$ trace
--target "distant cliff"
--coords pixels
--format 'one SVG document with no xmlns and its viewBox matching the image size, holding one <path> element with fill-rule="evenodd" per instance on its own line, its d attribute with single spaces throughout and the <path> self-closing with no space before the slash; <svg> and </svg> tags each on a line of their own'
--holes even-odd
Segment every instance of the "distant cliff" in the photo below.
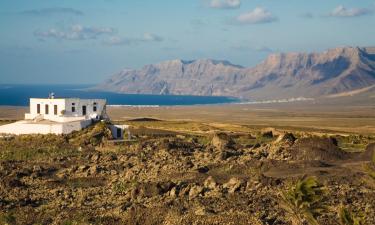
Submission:
<svg viewBox="0 0 375 225">
<path fill-rule="evenodd" d="M 161 94 L 189 95 L 230 96 L 259 100 L 301 97 L 316 97 L 347 92 L 368 87 L 375 84 L 375 48 L 342 47 L 328 50 L 321 53 L 292 53 L 272 54 L 266 60 L 254 67 L 246 68 L 224 61 L 205 59 L 191 61 L 175 60 L 167 61 L 157 64 L 148 65 L 139 70 L 126 69 L 116 74 L 101 84 L 94 89 L 124 93 Z"/>
</svg>

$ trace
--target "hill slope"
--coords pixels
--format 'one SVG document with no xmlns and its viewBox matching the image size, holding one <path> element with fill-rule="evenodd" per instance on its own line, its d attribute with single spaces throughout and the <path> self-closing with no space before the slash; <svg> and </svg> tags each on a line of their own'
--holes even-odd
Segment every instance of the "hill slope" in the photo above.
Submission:
<svg viewBox="0 0 375 225">
<path fill-rule="evenodd" d="M 273 54 L 261 63 L 254 67 L 246 68 L 223 61 L 204 59 L 191 61 L 175 60 L 167 61 L 157 64 L 148 65 L 139 70 L 124 70 L 94 88 L 96 89 L 124 93 L 160 94 L 233 96 L 245 99 L 253 99 L 257 100 L 302 97 L 316 97 L 352 91 L 368 87 L 375 84 L 375 48 L 342 47 L 328 50 L 321 53 L 289 53 Z"/>
</svg>

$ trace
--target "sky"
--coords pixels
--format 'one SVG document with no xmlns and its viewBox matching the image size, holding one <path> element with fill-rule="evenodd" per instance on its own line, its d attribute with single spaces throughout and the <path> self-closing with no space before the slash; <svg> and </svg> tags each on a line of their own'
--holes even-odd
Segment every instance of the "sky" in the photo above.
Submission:
<svg viewBox="0 0 375 225">
<path fill-rule="evenodd" d="M 205 58 L 228 60 L 234 64 L 245 66 L 253 66 L 265 59 L 267 55 L 278 52 L 317 52 L 340 46 L 375 46 L 375 0 L 188 0 L 63 0 L 0 0 L 0 84 L 93 84 L 98 83 L 124 68 L 140 68 L 145 65 L 173 59 L 191 60 Z"/>
</svg>

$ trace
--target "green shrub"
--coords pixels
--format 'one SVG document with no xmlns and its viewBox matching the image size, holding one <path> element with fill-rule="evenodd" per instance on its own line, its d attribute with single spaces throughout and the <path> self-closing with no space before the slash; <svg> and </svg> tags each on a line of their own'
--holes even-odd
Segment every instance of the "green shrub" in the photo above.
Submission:
<svg viewBox="0 0 375 225">
<path fill-rule="evenodd" d="M 316 218 L 327 210 L 327 207 L 325 203 L 325 190 L 323 186 L 319 183 L 315 177 L 308 177 L 301 180 L 299 180 L 296 184 L 292 186 L 285 192 L 283 192 L 281 200 L 281 207 L 289 214 L 291 223 L 294 225 L 302 225 L 305 219 L 309 224 L 314 225 L 318 225 Z"/>
<path fill-rule="evenodd" d="M 7 212 L 9 213 L 0 213 L 0 224 L 9 225 L 17 224 L 16 223 L 16 219 L 15 215 L 11 212 Z"/>
<path fill-rule="evenodd" d="M 343 225 L 363 225 L 364 223 L 364 217 L 362 216 L 356 215 L 351 211 L 343 206 L 341 206 L 338 213 L 339 219 L 340 224 Z"/>
<path fill-rule="evenodd" d="M 110 130 L 107 126 L 108 124 L 104 122 L 99 122 L 94 125 L 80 131 L 74 132 L 68 135 L 67 134 L 67 138 L 71 144 L 78 146 L 85 146 L 87 145 L 96 146 L 100 145 L 104 141 L 110 139 L 112 139 L 112 135 Z"/>
<path fill-rule="evenodd" d="M 130 190 L 132 188 L 138 185 L 138 182 L 135 180 L 133 180 L 129 182 L 124 182 L 120 181 L 116 182 L 112 187 L 112 190 L 117 194 L 124 194 Z"/>
<path fill-rule="evenodd" d="M 17 136 L 13 139 L 9 140 L 0 140 L 0 160 L 39 160 L 48 159 L 52 157 L 65 156 L 70 155 L 74 155 L 74 148 L 67 141 L 63 136 L 50 134 L 48 135 L 21 135 Z"/>
</svg>

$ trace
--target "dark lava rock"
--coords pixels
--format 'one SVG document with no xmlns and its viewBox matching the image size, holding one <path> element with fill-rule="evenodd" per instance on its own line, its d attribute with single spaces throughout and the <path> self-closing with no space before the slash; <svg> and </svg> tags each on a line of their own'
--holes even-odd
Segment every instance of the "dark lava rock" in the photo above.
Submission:
<svg viewBox="0 0 375 225">
<path fill-rule="evenodd" d="M 261 137 L 269 138 L 273 138 L 273 136 L 274 136 L 272 131 L 266 131 L 261 134 L 263 136 Z"/>
<path fill-rule="evenodd" d="M 337 146 L 337 140 L 333 138 L 309 137 L 311 138 L 307 138 L 299 139 L 291 149 L 292 160 L 314 160 L 331 161 L 345 159 L 348 155 Z"/>
<path fill-rule="evenodd" d="M 211 142 L 211 146 L 212 146 L 218 150 L 223 150 L 229 148 L 234 148 L 232 147 L 236 144 L 235 143 L 231 137 L 228 134 L 224 133 L 216 133 L 212 138 Z"/>
<path fill-rule="evenodd" d="M 291 144 L 295 144 L 294 143 L 296 140 L 295 136 L 291 133 L 286 133 L 281 135 L 280 135 L 277 140 L 276 142 L 282 142 Z"/>
<path fill-rule="evenodd" d="M 223 160 L 225 160 L 231 157 L 243 155 L 241 154 L 244 154 L 240 151 L 232 150 L 224 150 L 226 151 L 222 151 L 220 155 L 220 159 Z"/>
<path fill-rule="evenodd" d="M 210 169 L 206 166 L 202 166 L 204 167 L 200 167 L 196 170 L 200 173 L 207 173 L 209 170 Z"/>
<path fill-rule="evenodd" d="M 6 186 L 12 188 L 19 187 L 23 187 L 26 185 L 23 182 L 16 178 L 7 178 L 3 180 L 3 181 L 5 185 Z"/>
<path fill-rule="evenodd" d="M 368 145 L 367 146 L 364 152 L 359 155 L 359 159 L 369 161 L 373 161 L 375 164 L 375 143 L 372 143 Z"/>
</svg>

